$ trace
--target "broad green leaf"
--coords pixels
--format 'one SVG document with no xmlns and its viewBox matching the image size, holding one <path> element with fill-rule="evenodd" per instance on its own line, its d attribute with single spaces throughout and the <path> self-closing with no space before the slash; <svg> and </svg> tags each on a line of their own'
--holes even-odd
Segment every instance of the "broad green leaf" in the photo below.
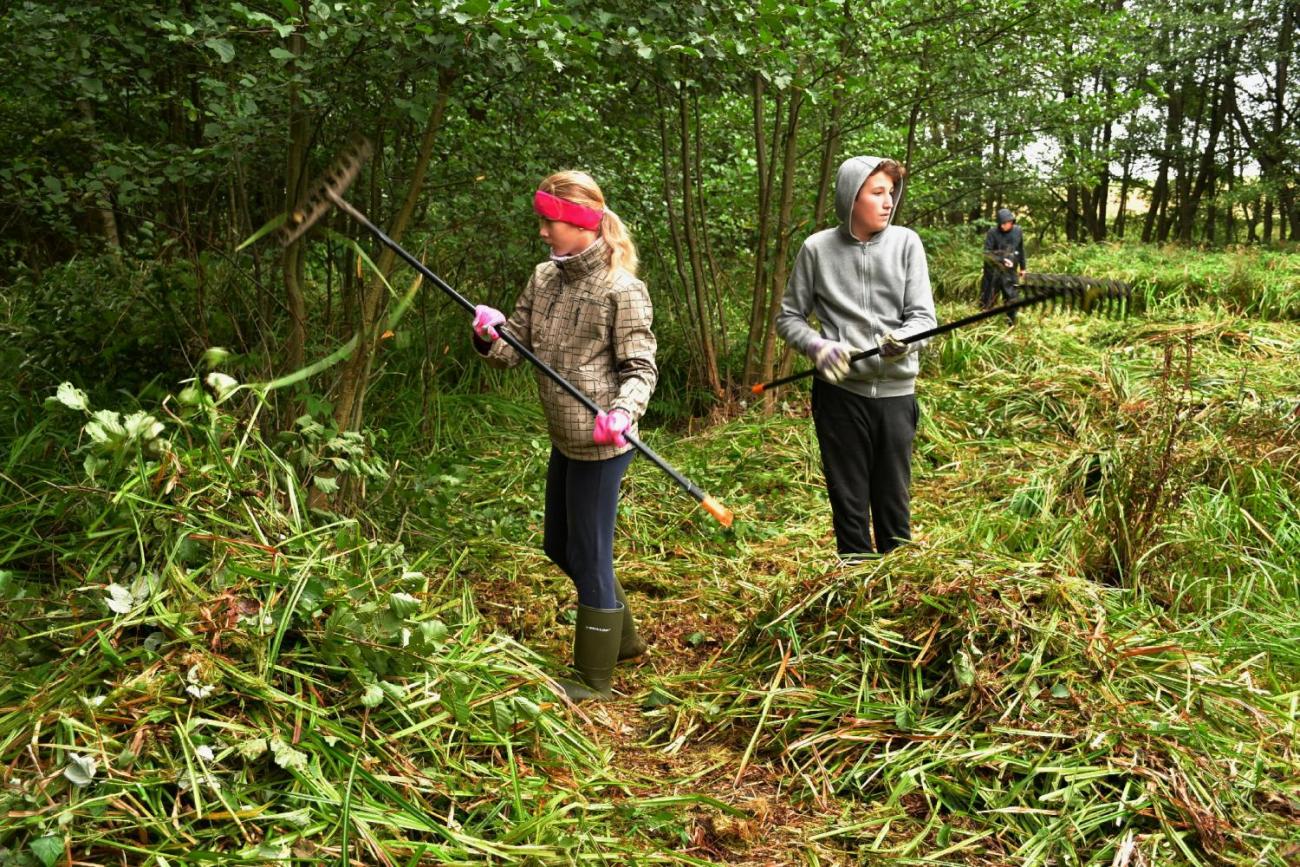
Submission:
<svg viewBox="0 0 1300 867">
<path fill-rule="evenodd" d="M 124 428 L 128 439 L 147 441 L 154 439 L 164 430 L 164 425 L 147 412 L 137 411 L 126 417 L 124 421 Z"/>
<path fill-rule="evenodd" d="M 541 708 L 537 703 L 524 696 L 516 694 L 513 698 L 513 701 L 517 715 L 523 719 L 530 720 L 535 720 L 541 713 Z"/>
<path fill-rule="evenodd" d="M 968 688 L 972 686 L 975 680 L 975 669 L 970 655 L 967 650 L 963 649 L 955 656 L 953 661 L 954 669 L 958 683 L 962 686 Z"/>
<path fill-rule="evenodd" d="M 441 699 L 444 706 L 448 709 L 459 724 L 464 725 L 470 721 L 470 712 L 468 704 L 462 692 L 463 688 L 468 685 L 463 683 L 463 679 L 453 676 L 447 679 L 442 688 Z"/>
<path fill-rule="evenodd" d="M 114 583 L 107 586 L 106 602 L 110 610 L 119 614 L 127 614 L 132 610 L 135 604 L 135 598 L 129 589 L 121 585 Z"/>
<path fill-rule="evenodd" d="M 122 424 L 120 413 L 109 410 L 101 410 L 94 413 L 92 421 L 87 423 L 84 429 L 94 442 L 103 444 L 115 441 L 119 442 L 126 437 L 126 431 Z"/>
<path fill-rule="evenodd" d="M 443 640 L 448 635 L 448 630 L 445 624 L 441 620 L 435 619 L 421 622 L 418 627 L 424 641 L 429 642 L 435 642 Z"/>
<path fill-rule="evenodd" d="M 208 374 L 204 381 L 217 393 L 218 400 L 223 400 L 237 389 L 239 384 L 237 380 L 226 374 L 215 371 Z"/>
<path fill-rule="evenodd" d="M 259 737 L 243 741 L 236 745 L 236 751 L 243 759 L 251 761 L 263 755 L 268 750 L 268 743 L 266 738 Z"/>
<path fill-rule="evenodd" d="M 222 38 L 213 38 L 205 41 L 205 46 L 216 53 L 223 64 L 231 62 L 235 57 L 235 51 L 234 47 L 229 40 Z"/>
<path fill-rule="evenodd" d="M 28 844 L 31 851 L 45 867 L 53 867 L 65 855 L 65 847 L 62 837 L 50 835 L 34 839 Z"/>
<path fill-rule="evenodd" d="M 498 731 L 502 733 L 508 733 L 515 723 L 515 712 L 510 703 L 502 700 L 491 701 L 491 709 L 494 727 Z"/>
<path fill-rule="evenodd" d="M 307 754 L 296 749 L 279 737 L 270 740 L 270 747 L 275 763 L 286 770 L 295 770 L 304 774 L 307 770 Z"/>
<path fill-rule="evenodd" d="M 215 367 L 224 362 L 231 357 L 231 352 L 223 347 L 213 346 L 205 350 L 201 358 L 201 363 L 208 368 Z"/>
<path fill-rule="evenodd" d="M 405 620 L 418 612 L 421 604 L 418 598 L 410 594 L 402 592 L 390 593 L 389 600 L 389 606 L 394 615 Z"/>
</svg>

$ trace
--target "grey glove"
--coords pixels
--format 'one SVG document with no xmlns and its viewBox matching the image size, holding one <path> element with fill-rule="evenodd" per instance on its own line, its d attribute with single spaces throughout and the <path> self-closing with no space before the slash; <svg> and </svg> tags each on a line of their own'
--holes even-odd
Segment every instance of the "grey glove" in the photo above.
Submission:
<svg viewBox="0 0 1300 867">
<path fill-rule="evenodd" d="M 896 335 L 896 332 L 889 332 L 879 339 L 879 348 L 881 357 L 890 360 L 897 360 L 903 356 L 908 352 L 908 345 Z"/>
<path fill-rule="evenodd" d="M 846 343 L 817 338 L 809 346 L 808 355 L 813 361 L 818 372 L 829 381 L 837 383 L 844 379 L 850 368 L 850 359 L 855 350 Z"/>
</svg>

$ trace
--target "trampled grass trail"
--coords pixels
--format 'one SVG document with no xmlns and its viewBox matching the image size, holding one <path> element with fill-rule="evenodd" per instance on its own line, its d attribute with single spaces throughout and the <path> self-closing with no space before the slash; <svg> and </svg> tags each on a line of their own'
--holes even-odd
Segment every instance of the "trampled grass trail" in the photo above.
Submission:
<svg viewBox="0 0 1300 867">
<path fill-rule="evenodd" d="M 847 567 L 837 562 L 804 393 L 787 391 L 771 416 L 754 407 L 703 431 L 647 430 L 648 443 L 737 513 L 735 528 L 723 530 L 651 467 L 636 461 L 626 483 L 616 564 L 653 649 L 646 660 L 620 669 L 618 702 L 566 707 L 548 683 L 567 659 L 573 589 L 539 551 L 546 437 L 533 402 L 500 394 L 439 396 L 389 444 L 401 457 L 381 461 L 365 438 L 333 437 L 304 421 L 293 434 L 265 443 L 243 406 L 196 395 L 111 419 L 68 393 L 37 428 L 8 442 L 0 507 L 0 658 L 10 676 L 0 680 L 0 864 L 393 864 L 562 863 L 909 864 L 1292 864 L 1300 855 L 1300 777 L 1296 757 L 1300 686 L 1300 385 L 1294 372 L 1300 328 L 1205 308 L 1171 307 L 1120 323 L 1056 315 L 957 331 L 926 351 L 913 491 L 916 544 L 885 559 Z M 366 482 L 366 510 L 351 518 L 312 508 L 333 477 Z"/>
</svg>

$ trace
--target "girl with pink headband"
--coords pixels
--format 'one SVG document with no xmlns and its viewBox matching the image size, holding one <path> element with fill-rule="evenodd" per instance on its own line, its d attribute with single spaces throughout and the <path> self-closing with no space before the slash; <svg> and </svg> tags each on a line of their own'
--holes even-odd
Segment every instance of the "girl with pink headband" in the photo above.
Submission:
<svg viewBox="0 0 1300 867">
<path fill-rule="evenodd" d="M 608 207 L 594 179 L 582 172 L 564 170 L 545 178 L 534 195 L 534 208 L 540 219 L 539 235 L 552 251 L 548 260 L 538 265 L 508 319 L 497 309 L 479 304 L 473 323 L 476 348 L 491 366 L 512 367 L 523 359 L 504 341 L 497 340 L 500 325 L 606 411 L 595 416 L 540 372 L 536 377 L 552 445 L 547 474 L 543 548 L 548 557 L 573 580 L 579 601 L 572 659 L 578 678 L 559 681 L 572 701 L 612 698 L 611 681 L 616 662 L 641 656 L 648 647 L 638 634 L 625 594 L 613 571 L 613 539 L 621 479 L 634 454 L 624 435 L 644 412 L 657 381 L 651 302 L 645 284 L 636 277 L 637 253 L 624 224 Z"/>
</svg>

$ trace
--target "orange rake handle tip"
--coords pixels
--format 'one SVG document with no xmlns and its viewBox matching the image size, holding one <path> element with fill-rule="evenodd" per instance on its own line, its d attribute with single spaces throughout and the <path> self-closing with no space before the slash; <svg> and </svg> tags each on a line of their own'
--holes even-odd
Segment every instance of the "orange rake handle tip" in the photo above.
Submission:
<svg viewBox="0 0 1300 867">
<path fill-rule="evenodd" d="M 734 519 L 733 512 L 711 496 L 705 495 L 701 501 L 701 505 L 717 520 L 725 527 L 731 527 Z"/>
<path fill-rule="evenodd" d="M 762 394 L 764 390 L 764 383 L 759 383 L 751 387 L 751 392 L 756 395 L 758 394 Z"/>
</svg>

